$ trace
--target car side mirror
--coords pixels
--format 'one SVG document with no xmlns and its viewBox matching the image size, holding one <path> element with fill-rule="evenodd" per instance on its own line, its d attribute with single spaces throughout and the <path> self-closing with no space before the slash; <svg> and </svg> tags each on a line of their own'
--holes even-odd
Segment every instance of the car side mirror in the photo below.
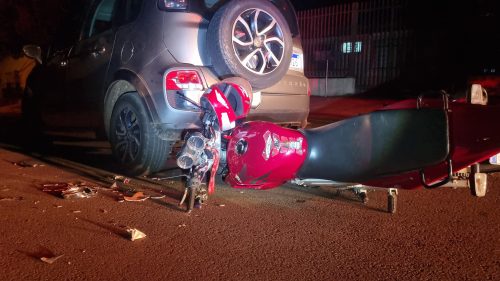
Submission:
<svg viewBox="0 0 500 281">
<path fill-rule="evenodd" d="M 23 46 L 23 51 L 26 56 L 34 59 L 39 63 L 41 64 L 42 63 L 41 54 L 41 49 L 39 46 L 35 45 L 27 45 Z"/>
</svg>

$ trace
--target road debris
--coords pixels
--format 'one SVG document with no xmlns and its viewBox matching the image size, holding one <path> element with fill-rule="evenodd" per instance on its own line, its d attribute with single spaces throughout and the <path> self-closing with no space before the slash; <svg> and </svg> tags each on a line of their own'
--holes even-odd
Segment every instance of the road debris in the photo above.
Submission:
<svg viewBox="0 0 500 281">
<path fill-rule="evenodd" d="M 125 201 L 132 202 L 141 202 L 146 200 L 150 197 L 143 194 L 145 193 L 141 192 L 137 192 L 130 196 L 123 196 L 123 198 Z"/>
<path fill-rule="evenodd" d="M 172 179 L 180 178 L 185 177 L 187 178 L 187 175 L 183 174 L 181 175 L 172 176 L 166 177 L 155 177 L 149 178 L 146 176 L 144 177 L 154 181 L 163 181 L 170 180 L 165 183 L 170 185 L 175 183 Z"/>
<path fill-rule="evenodd" d="M 153 196 L 150 196 L 151 199 L 156 199 L 154 200 L 162 199 L 166 197 L 166 195 L 157 195 Z"/>
<path fill-rule="evenodd" d="M 87 182 L 79 182 L 77 183 L 48 183 L 42 185 L 42 191 L 61 197 L 65 199 L 74 198 L 89 198 L 95 196 L 97 192 L 97 187 L 90 186 Z"/>
<path fill-rule="evenodd" d="M 81 211 L 79 210 L 74 210 L 70 212 L 77 214 L 75 213 L 81 213 Z"/>
<path fill-rule="evenodd" d="M 299 203 L 304 203 L 307 201 L 303 199 L 297 199 L 296 202 Z"/>
<path fill-rule="evenodd" d="M 116 175 L 110 179 L 113 179 L 111 180 L 123 182 L 125 184 L 129 184 L 131 181 L 131 179 L 120 175 Z"/>
<path fill-rule="evenodd" d="M 184 223 L 177 226 L 179 227 L 179 228 L 188 226 Z"/>
<path fill-rule="evenodd" d="M 34 163 L 34 164 L 29 163 L 25 161 L 19 161 L 17 162 L 12 162 L 12 164 L 21 168 L 31 168 L 42 167 L 46 165 Z"/>
<path fill-rule="evenodd" d="M 55 208 L 62 208 L 64 206 L 60 205 L 54 205 Z"/>
<path fill-rule="evenodd" d="M 146 234 L 145 234 L 139 230 L 134 228 L 128 228 L 127 231 L 129 234 L 129 238 L 132 242 L 133 241 L 147 237 L 146 236 Z"/>
<path fill-rule="evenodd" d="M 225 207 L 227 205 L 223 204 L 217 204 L 218 207 Z"/>
<path fill-rule="evenodd" d="M 108 211 L 104 209 L 100 209 L 100 212 L 105 214 L 109 212 Z"/>
<path fill-rule="evenodd" d="M 40 257 L 40 260 L 44 262 L 49 264 L 53 264 L 56 260 L 64 256 L 65 255 L 58 255 L 60 256 L 44 257 Z"/>
</svg>

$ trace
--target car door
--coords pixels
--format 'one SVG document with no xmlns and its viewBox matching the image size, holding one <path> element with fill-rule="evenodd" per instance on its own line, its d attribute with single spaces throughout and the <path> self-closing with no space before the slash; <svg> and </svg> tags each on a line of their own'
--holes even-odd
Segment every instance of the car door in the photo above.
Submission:
<svg viewBox="0 0 500 281">
<path fill-rule="evenodd" d="M 100 114 L 102 106 L 102 96 L 104 93 L 104 83 L 112 53 L 115 39 L 114 22 L 115 7 L 120 0 L 98 0 L 94 2 L 86 19 L 80 40 L 74 46 L 69 56 L 66 78 L 66 88 L 65 105 L 67 119 L 66 122 L 73 127 L 98 127 L 100 120 Z"/>
<path fill-rule="evenodd" d="M 47 57 L 46 62 L 33 71 L 38 71 L 38 74 L 35 85 L 31 85 L 35 89 L 31 89 L 36 95 L 36 99 L 40 106 L 41 117 L 44 124 L 50 127 L 56 127 L 60 126 L 60 121 L 64 111 L 65 79 L 67 67 L 67 56 L 70 49 L 61 48 L 50 52 L 51 54 Z"/>
</svg>

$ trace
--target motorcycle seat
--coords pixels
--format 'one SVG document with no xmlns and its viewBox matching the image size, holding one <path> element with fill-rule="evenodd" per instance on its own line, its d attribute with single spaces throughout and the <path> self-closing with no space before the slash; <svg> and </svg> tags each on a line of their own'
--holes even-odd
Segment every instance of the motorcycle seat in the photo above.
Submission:
<svg viewBox="0 0 500 281">
<path fill-rule="evenodd" d="M 441 109 L 407 109 L 403 110 L 396 110 L 378 111 L 330 124 L 319 128 L 309 129 L 303 131 L 308 143 L 308 154 L 306 160 L 296 175 L 300 178 L 309 178 L 324 179 L 342 182 L 361 182 L 408 171 L 416 170 L 443 162 L 448 158 L 450 152 L 448 119 L 445 111 Z"/>
</svg>

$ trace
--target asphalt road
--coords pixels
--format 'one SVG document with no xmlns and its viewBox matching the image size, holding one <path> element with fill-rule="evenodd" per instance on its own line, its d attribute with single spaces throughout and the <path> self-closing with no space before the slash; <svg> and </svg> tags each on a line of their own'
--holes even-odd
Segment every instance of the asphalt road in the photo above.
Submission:
<svg viewBox="0 0 500 281">
<path fill-rule="evenodd" d="M 19 148 L 22 138 L 16 114 L 3 114 L 0 120 L 0 280 L 500 280 L 500 174 L 489 175 L 489 193 L 483 198 L 472 197 L 467 189 L 444 188 L 436 190 L 399 191 L 397 213 L 388 215 L 386 193 L 383 189 L 370 191 L 368 204 L 362 204 L 352 193 L 345 191 L 339 194 L 331 188 L 301 188 L 287 185 L 271 191 L 236 190 L 223 185 L 217 186 L 217 192 L 202 208 L 187 215 L 177 204 L 182 194 L 181 181 L 168 179 L 160 181 L 133 177 L 128 184 L 118 182 L 122 188 L 142 191 L 147 195 L 165 197 L 138 202 L 120 202 L 120 194 L 111 189 L 117 170 L 113 165 L 107 144 L 83 138 L 62 138 L 49 149 L 38 153 Z M 82 182 L 98 188 L 96 197 L 80 199 L 63 199 L 43 191 L 43 183 Z M 127 228 L 136 228 L 147 234 L 145 238 L 132 242 L 126 232 Z M 51 265 L 40 258 L 58 258 Z"/>
</svg>

